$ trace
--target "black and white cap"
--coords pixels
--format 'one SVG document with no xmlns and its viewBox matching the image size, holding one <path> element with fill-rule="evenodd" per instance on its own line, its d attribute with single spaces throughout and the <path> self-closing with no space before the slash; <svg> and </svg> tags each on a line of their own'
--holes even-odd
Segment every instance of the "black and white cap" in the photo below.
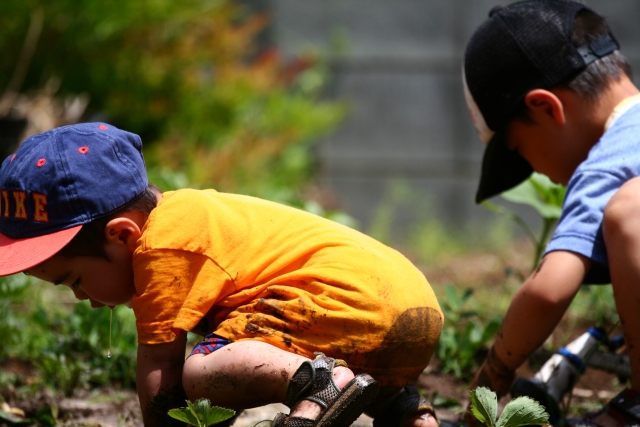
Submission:
<svg viewBox="0 0 640 427">
<path fill-rule="evenodd" d="M 530 176 L 533 170 L 527 161 L 516 152 L 507 149 L 504 139 L 505 128 L 523 102 L 525 95 L 535 88 L 550 88 L 576 75 L 593 61 L 610 54 L 619 48 L 619 44 L 611 32 L 583 46 L 575 47 L 571 41 L 575 16 L 583 10 L 593 11 L 581 3 L 567 0 L 526 0 L 503 7 L 496 7 L 492 9 L 487 20 L 476 30 L 466 48 L 463 67 L 463 81 L 466 99 L 474 124 L 482 141 L 486 144 L 476 202 L 479 203 L 517 185 Z"/>
</svg>

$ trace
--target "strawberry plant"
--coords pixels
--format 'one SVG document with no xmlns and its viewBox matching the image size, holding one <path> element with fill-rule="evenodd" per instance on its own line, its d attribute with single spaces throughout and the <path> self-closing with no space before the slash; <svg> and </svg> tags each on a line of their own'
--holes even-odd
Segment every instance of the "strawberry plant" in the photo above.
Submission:
<svg viewBox="0 0 640 427">
<path fill-rule="evenodd" d="M 470 391 L 471 412 L 477 420 L 489 427 L 516 427 L 528 425 L 549 425 L 549 416 L 542 405 L 530 398 L 525 396 L 518 397 L 507 404 L 499 418 L 497 416 L 498 403 L 496 394 L 488 388 L 483 387 L 479 387 L 474 390 Z"/>
<path fill-rule="evenodd" d="M 522 227 L 534 245 L 535 249 L 532 271 L 537 267 L 547 242 L 555 225 L 560 217 L 564 198 L 566 191 L 565 186 L 553 183 L 547 176 L 537 173 L 533 173 L 530 178 L 514 188 L 506 191 L 501 194 L 503 198 L 511 202 L 527 205 L 535 209 L 542 219 L 543 223 L 542 231 L 537 235 L 523 218 L 507 208 L 485 201 L 481 204 L 492 211 L 506 216 Z"/>
<path fill-rule="evenodd" d="M 207 427 L 219 423 L 228 419 L 235 415 L 235 411 L 215 406 L 211 407 L 210 400 L 202 398 L 197 400 L 193 403 L 187 400 L 186 402 L 188 406 L 185 408 L 178 408 L 170 410 L 168 414 L 173 418 L 193 426 L 200 427 Z"/>
</svg>

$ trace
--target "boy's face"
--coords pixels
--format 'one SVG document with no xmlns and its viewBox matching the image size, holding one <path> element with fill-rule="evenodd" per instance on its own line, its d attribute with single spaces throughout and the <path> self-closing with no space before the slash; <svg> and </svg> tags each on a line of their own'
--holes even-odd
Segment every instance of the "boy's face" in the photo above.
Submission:
<svg viewBox="0 0 640 427">
<path fill-rule="evenodd" d="M 530 91 L 525 98 L 525 104 L 527 108 L 527 118 L 515 118 L 506 127 L 506 144 L 508 149 L 515 150 L 528 161 L 535 171 L 546 175 L 553 181 L 566 186 L 576 169 L 587 157 L 590 149 L 603 132 L 594 131 L 594 126 L 590 123 L 592 106 L 576 93 L 567 89 L 558 88 L 549 90 L 537 89 Z"/>
<path fill-rule="evenodd" d="M 109 259 L 81 256 L 69 258 L 58 255 L 24 272 L 45 281 L 67 286 L 71 289 L 78 300 L 90 300 L 92 308 L 107 306 L 112 307 L 123 304 L 129 304 L 135 292 L 133 281 L 133 275 L 131 253 L 125 250 L 114 250 L 107 245 L 106 249 Z"/>
<path fill-rule="evenodd" d="M 514 119 L 507 127 L 506 140 L 507 148 L 517 151 L 522 157 L 526 159 L 535 171 L 547 175 L 553 182 L 566 185 L 577 166 L 571 165 L 567 156 L 563 151 L 564 144 L 556 140 L 559 136 L 557 132 L 554 132 L 543 126 L 520 119 Z"/>
</svg>

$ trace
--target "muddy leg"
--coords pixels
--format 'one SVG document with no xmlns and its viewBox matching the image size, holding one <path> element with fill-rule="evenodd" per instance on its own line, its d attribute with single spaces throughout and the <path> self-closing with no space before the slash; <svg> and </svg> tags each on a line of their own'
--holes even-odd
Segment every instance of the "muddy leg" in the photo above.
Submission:
<svg viewBox="0 0 640 427">
<path fill-rule="evenodd" d="M 261 406 L 272 403 L 286 402 L 287 398 L 286 394 L 291 377 L 307 358 L 285 351 L 266 343 L 246 340 L 230 344 L 210 354 L 196 354 L 187 359 L 183 373 L 183 383 L 187 396 L 192 401 L 199 398 L 207 398 L 215 405 L 235 409 L 243 409 Z M 322 410 L 318 404 L 307 401 L 302 401 L 292 409 L 292 415 L 315 419 Z M 335 383 L 341 388 L 355 376 L 347 367 L 335 367 L 334 372 Z"/>
</svg>

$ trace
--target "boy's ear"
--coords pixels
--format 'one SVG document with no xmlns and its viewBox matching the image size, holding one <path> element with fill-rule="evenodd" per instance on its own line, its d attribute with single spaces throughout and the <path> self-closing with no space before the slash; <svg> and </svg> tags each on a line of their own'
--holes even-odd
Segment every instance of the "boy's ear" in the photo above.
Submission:
<svg viewBox="0 0 640 427">
<path fill-rule="evenodd" d="M 105 235 L 108 243 L 114 243 L 124 245 L 132 252 L 135 250 L 137 241 L 141 235 L 141 230 L 137 223 L 131 219 L 126 217 L 118 217 L 109 221 L 105 227 Z"/>
<path fill-rule="evenodd" d="M 534 89 L 527 93 L 524 100 L 526 106 L 529 112 L 529 116 L 537 123 L 547 120 L 551 120 L 558 125 L 564 125 L 566 121 L 564 105 L 560 98 L 550 91 L 542 89 Z"/>
</svg>

